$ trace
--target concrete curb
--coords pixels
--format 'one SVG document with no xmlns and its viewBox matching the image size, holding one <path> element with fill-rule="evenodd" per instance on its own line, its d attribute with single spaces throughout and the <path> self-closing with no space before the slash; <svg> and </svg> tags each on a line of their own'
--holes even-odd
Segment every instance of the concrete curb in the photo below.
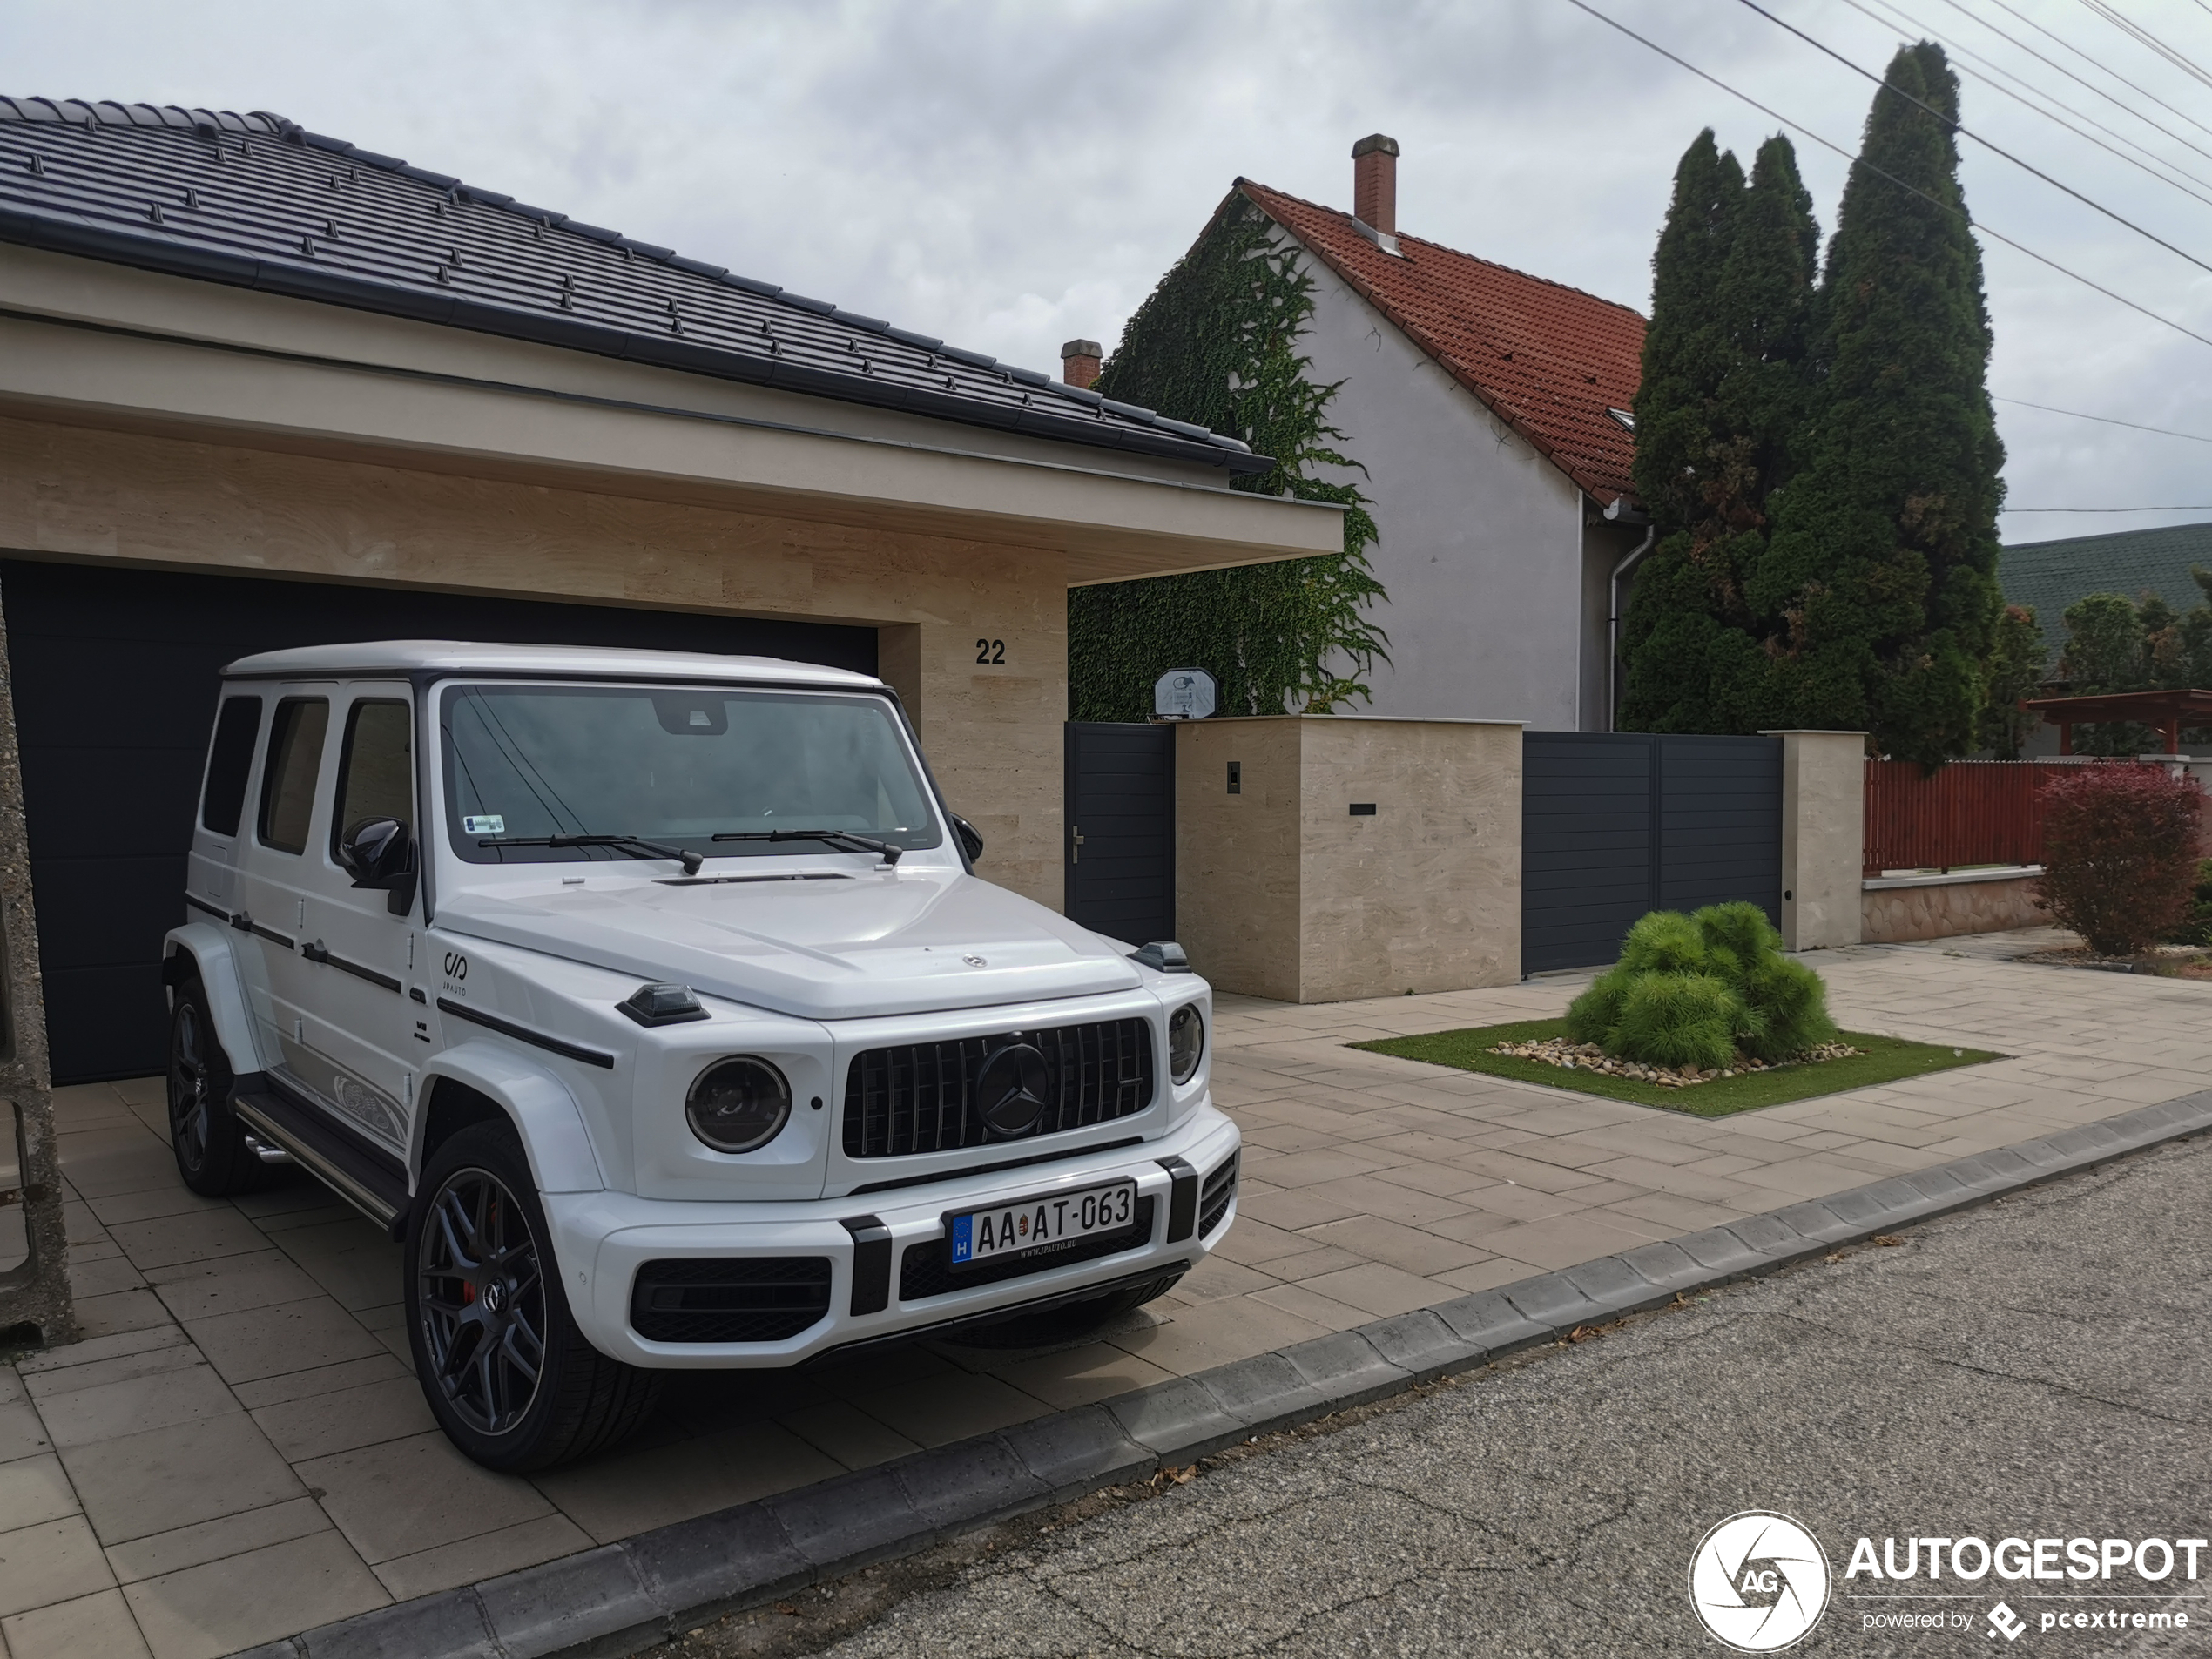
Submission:
<svg viewBox="0 0 2212 1659">
<path fill-rule="evenodd" d="M 1290 1427 L 1673 1300 L 1677 1294 L 1764 1274 L 1830 1251 L 2212 1128 L 2212 1089 L 2109 1119 L 1399 1315 L 684 1522 L 454 1591 L 415 1599 L 249 1650 L 238 1659 L 571 1659 L 633 1653 L 715 1617 L 987 1525 L 1181 1465 L 1259 1434 Z"/>
</svg>

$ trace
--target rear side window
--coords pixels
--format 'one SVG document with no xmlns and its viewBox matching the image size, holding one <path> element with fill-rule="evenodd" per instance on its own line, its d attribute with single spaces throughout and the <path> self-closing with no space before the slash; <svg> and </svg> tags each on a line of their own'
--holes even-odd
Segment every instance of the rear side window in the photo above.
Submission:
<svg viewBox="0 0 2212 1659">
<path fill-rule="evenodd" d="M 326 698 L 292 698 L 279 702 L 272 724 L 261 798 L 259 832 L 262 844 L 291 853 L 300 853 L 307 845 L 315 786 L 328 722 L 329 705 Z"/>
<path fill-rule="evenodd" d="M 356 702 L 348 717 L 331 829 L 333 853 L 348 829 L 367 819 L 391 818 L 412 827 L 414 816 L 410 708 L 404 701 L 379 699 Z"/>
<path fill-rule="evenodd" d="M 222 702 L 215 728 L 207 770 L 201 815 L 201 827 L 221 837 L 235 836 L 239 826 L 262 707 L 260 697 L 233 697 Z"/>
</svg>

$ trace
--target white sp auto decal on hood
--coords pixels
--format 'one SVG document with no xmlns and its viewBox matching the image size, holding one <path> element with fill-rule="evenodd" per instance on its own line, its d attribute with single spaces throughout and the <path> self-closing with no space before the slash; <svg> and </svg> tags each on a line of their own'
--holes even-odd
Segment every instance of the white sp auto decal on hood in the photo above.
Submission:
<svg viewBox="0 0 2212 1659">
<path fill-rule="evenodd" d="M 1056 914 L 1005 889 L 956 871 L 918 871 L 816 880 L 622 883 L 548 889 L 462 890 L 441 900 L 436 918 L 440 927 L 664 981 L 779 1013 L 824 1020 L 853 1019 L 1103 994 L 1138 985 L 1138 971 L 1104 941 Z"/>
</svg>

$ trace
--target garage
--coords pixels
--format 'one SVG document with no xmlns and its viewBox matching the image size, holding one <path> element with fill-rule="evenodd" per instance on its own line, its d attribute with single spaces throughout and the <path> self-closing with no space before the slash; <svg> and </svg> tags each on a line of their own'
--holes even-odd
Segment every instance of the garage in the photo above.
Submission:
<svg viewBox="0 0 2212 1659">
<path fill-rule="evenodd" d="M 0 559 L 0 607 L 5 608 L 54 1082 L 62 1084 L 158 1073 L 165 1064 L 165 1007 L 158 976 L 162 936 L 181 920 L 186 851 L 220 666 L 243 655 L 283 647 L 397 637 L 637 647 L 783 658 L 876 672 L 877 630 L 815 623 L 65 563 Z"/>
</svg>

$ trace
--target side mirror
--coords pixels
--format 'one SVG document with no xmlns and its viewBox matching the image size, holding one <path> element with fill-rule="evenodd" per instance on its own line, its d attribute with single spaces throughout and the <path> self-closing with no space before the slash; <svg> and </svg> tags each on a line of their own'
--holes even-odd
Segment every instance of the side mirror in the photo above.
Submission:
<svg viewBox="0 0 2212 1659">
<path fill-rule="evenodd" d="M 403 914 L 412 905 L 416 877 L 413 845 L 407 824 L 393 818 L 376 818 L 358 821 L 345 833 L 336 850 L 336 860 L 348 873 L 355 888 L 383 890 L 391 895 L 387 906 L 395 914 Z"/>
<path fill-rule="evenodd" d="M 962 848 L 970 864 L 981 860 L 985 847 L 984 839 L 971 823 L 956 814 L 952 814 L 951 821 Z"/>
</svg>

